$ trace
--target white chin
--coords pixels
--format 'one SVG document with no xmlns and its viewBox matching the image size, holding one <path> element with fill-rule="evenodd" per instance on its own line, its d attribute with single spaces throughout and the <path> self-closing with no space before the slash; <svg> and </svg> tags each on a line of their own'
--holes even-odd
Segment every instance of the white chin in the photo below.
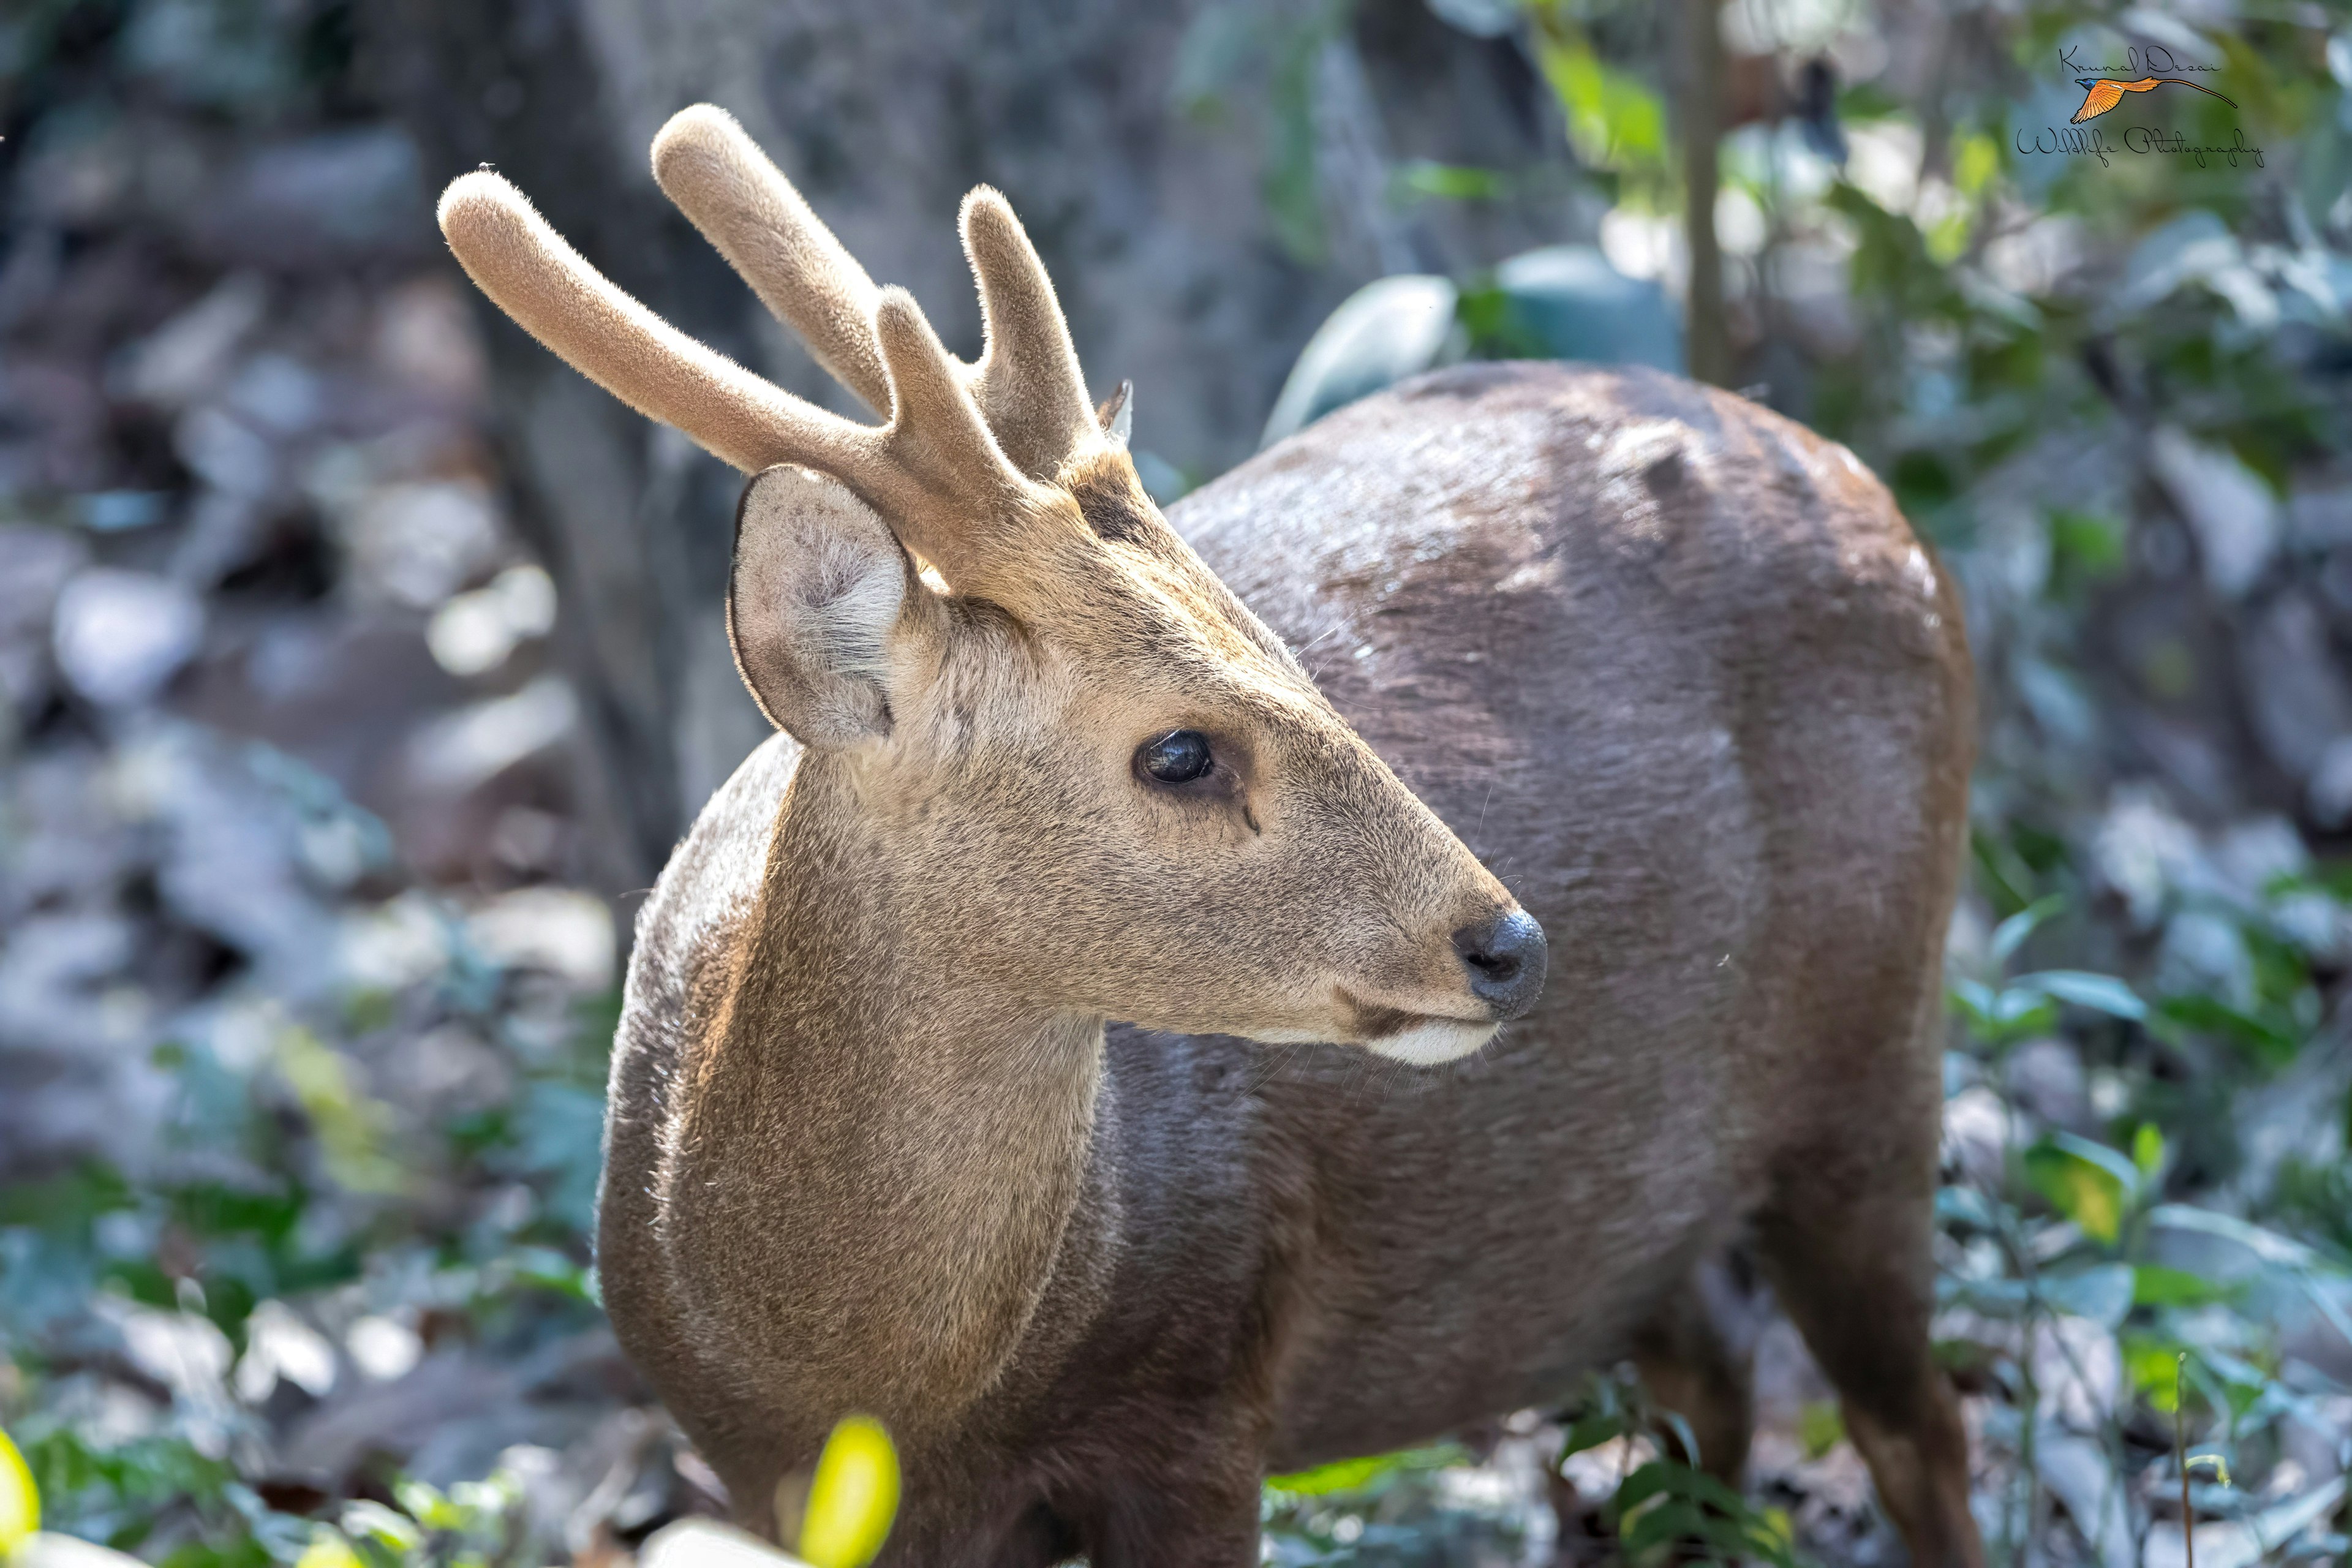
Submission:
<svg viewBox="0 0 2352 1568">
<path fill-rule="evenodd" d="M 1500 1026 L 1494 1023 L 1476 1023 L 1431 1020 L 1370 1042 L 1367 1047 L 1378 1055 L 1413 1065 L 1433 1065 L 1458 1059 L 1477 1051 L 1492 1038 Z"/>
</svg>

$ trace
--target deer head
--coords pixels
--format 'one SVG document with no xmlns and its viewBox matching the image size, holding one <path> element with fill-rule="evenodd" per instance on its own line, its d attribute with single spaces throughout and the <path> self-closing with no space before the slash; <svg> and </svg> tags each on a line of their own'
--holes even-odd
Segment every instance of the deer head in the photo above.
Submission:
<svg viewBox="0 0 2352 1568">
<path fill-rule="evenodd" d="M 983 186 L 965 199 L 960 227 L 983 305 L 986 349 L 972 365 L 950 356 L 908 294 L 876 285 L 729 116 L 706 105 L 673 118 L 653 146 L 656 180 L 822 363 L 888 422 L 866 426 L 814 408 L 681 334 L 596 273 L 496 174 L 463 175 L 443 195 L 438 219 L 462 266 L 508 315 L 593 381 L 752 476 L 740 504 L 728 616 L 739 668 L 763 710 L 806 748 L 783 813 L 813 813 L 798 841 L 893 889 L 903 952 L 1041 1007 L 1185 1032 L 1360 1044 L 1406 1061 L 1441 1061 L 1473 1051 L 1534 1000 L 1545 957 L 1538 925 L 1326 703 L 1293 655 L 1208 570 L 1144 493 L 1125 447 L 1125 392 L 1093 408 L 1051 283 L 1008 203 Z"/>
</svg>

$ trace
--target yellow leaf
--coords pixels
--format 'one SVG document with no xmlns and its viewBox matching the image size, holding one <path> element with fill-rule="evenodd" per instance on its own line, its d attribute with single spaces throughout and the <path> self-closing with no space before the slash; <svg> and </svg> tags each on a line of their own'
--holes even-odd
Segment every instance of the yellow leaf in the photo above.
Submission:
<svg viewBox="0 0 2352 1568">
<path fill-rule="evenodd" d="M 894 1447 L 881 1425 L 867 1416 L 845 1417 L 834 1429 L 815 1467 L 797 1552 L 813 1568 L 862 1568 L 878 1553 L 894 1520 L 899 1496 L 899 1470 Z"/>
<path fill-rule="evenodd" d="M 39 1528 L 39 1500 L 33 1478 L 18 1448 L 5 1431 L 0 1431 L 0 1561 L 8 1557 Z"/>
<path fill-rule="evenodd" d="M 295 1568 L 363 1568 L 361 1559 L 344 1538 L 334 1531 L 322 1529 L 315 1535 L 296 1563 Z"/>
<path fill-rule="evenodd" d="M 2124 1179 L 2136 1173 L 2124 1157 L 2082 1140 L 2060 1134 L 2023 1152 L 2025 1174 L 2054 1207 L 2076 1224 L 2085 1235 L 2109 1245 L 2117 1241 L 2128 1201 Z"/>
<path fill-rule="evenodd" d="M 404 1191 L 409 1182 L 409 1172 L 391 1148 L 392 1111 L 384 1102 L 367 1096 L 355 1082 L 345 1058 L 310 1031 L 298 1026 L 284 1029 L 276 1040 L 275 1064 L 311 1121 L 330 1175 L 341 1185 L 354 1193 L 391 1194 Z"/>
<path fill-rule="evenodd" d="M 1965 134 L 1958 138 L 1953 156 L 1954 182 L 1962 194 L 1973 197 L 1980 194 L 2000 171 L 2000 147 L 1990 136 L 1977 132 Z"/>
<path fill-rule="evenodd" d="M 1819 1459 L 1846 1437 L 1840 1406 L 1832 1401 L 1809 1402 L 1800 1410 L 1799 1433 L 1808 1459 Z"/>
</svg>

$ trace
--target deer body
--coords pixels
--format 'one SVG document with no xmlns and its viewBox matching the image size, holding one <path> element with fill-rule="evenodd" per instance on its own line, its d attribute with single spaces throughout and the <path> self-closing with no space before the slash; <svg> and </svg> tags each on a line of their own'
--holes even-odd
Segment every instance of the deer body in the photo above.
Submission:
<svg viewBox="0 0 2352 1568">
<path fill-rule="evenodd" d="M 782 726 L 706 807 L 641 916 L 614 1068 L 598 1261 L 615 1331 L 759 1530 L 840 1415 L 877 1414 L 901 1442 L 908 1483 L 889 1560 L 912 1563 L 1255 1563 L 1262 1474 L 1420 1440 L 1572 1392 L 1583 1370 L 1632 1354 L 1719 1472 L 1735 1476 L 1746 1446 L 1745 1373 L 1695 1280 L 1703 1264 L 1745 1237 L 1833 1382 L 1887 1507 L 1924 1563 L 1975 1564 L 1964 1434 L 1928 1352 L 1941 942 L 1963 835 L 1972 718 L 1968 655 L 1951 590 L 1881 489 L 1844 451 L 1738 399 L 1654 374 L 1494 364 L 1436 374 L 1331 416 L 1159 517 L 1118 448 L 1050 374 L 1054 339 L 989 208 L 966 218 L 992 340 L 978 367 L 938 360 L 727 122 L 699 110 L 656 146 L 663 184 L 841 378 L 894 421 L 873 436 L 824 425 L 682 353 L 638 369 L 598 334 L 672 352 L 635 319 L 581 312 L 583 283 L 533 293 L 501 246 L 568 268 L 499 190 L 453 187 L 443 219 L 462 260 L 511 314 L 611 388 L 750 468 L 730 620 L 747 681 Z M 962 531 L 929 510 L 942 447 L 977 441 L 983 481 Z M 919 584 L 901 543 L 940 567 L 952 594 Z"/>
</svg>

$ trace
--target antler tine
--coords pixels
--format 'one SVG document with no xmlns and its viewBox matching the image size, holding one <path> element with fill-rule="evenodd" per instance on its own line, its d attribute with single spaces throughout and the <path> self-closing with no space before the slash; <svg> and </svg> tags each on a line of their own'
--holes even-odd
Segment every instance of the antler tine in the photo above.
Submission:
<svg viewBox="0 0 2352 1568">
<path fill-rule="evenodd" d="M 918 304 L 905 289 L 893 286 L 880 290 L 874 320 L 876 337 L 896 395 L 896 415 L 884 437 L 888 460 L 930 494 L 950 499 L 964 538 L 959 540 L 966 553 L 987 552 L 993 541 L 971 535 L 975 529 L 999 524 L 1017 527 L 1028 518 L 1023 502 L 1036 487 L 1013 467 L 983 419 L 971 392 L 966 368 L 945 350 Z"/>
<path fill-rule="evenodd" d="M 1045 269 L 1009 204 L 1000 193 L 983 184 L 968 194 L 961 209 L 959 229 L 981 293 L 987 343 L 974 375 L 978 401 L 998 441 L 1016 467 L 1033 478 L 1050 478 L 1074 453 L 1102 441 L 1063 311 Z"/>
<path fill-rule="evenodd" d="M 807 405 L 678 331 L 596 272 L 500 176 L 478 172 L 452 182 L 438 208 L 443 232 L 469 275 L 501 309 L 560 357 L 644 415 L 673 425 L 737 468 L 751 473 L 782 461 L 799 463 L 834 477 L 876 509 L 908 547 L 935 563 L 960 586 L 978 582 L 998 550 L 994 529 L 1017 528 L 1032 515 L 1033 486 L 1007 461 L 981 416 L 961 364 L 946 353 L 913 300 L 899 289 L 879 291 L 873 319 L 876 361 L 894 418 L 884 428 L 860 426 Z"/>
<path fill-rule="evenodd" d="M 732 116 L 710 104 L 680 110 L 656 134 L 651 154 L 656 182 L 751 286 L 771 313 L 794 329 L 826 370 L 879 413 L 890 411 L 889 384 L 873 327 L 879 294 L 870 278 Z M 1048 480 L 1076 450 L 1101 440 L 1065 320 L 1050 280 L 1015 216 L 1001 195 L 983 185 L 966 196 L 959 224 L 981 293 L 988 343 L 977 366 L 957 365 L 1004 454 L 1026 477 Z"/>
<path fill-rule="evenodd" d="M 795 398 L 672 327 L 599 274 L 549 226 L 517 188 L 495 174 L 477 172 L 454 180 L 438 205 L 439 225 L 462 266 L 487 295 L 538 341 L 601 386 L 647 416 L 674 426 L 713 454 L 746 473 L 790 460 L 820 468 L 863 493 L 892 489 L 879 449 L 880 433 L 852 424 Z"/>
<path fill-rule="evenodd" d="M 699 103 L 673 115 L 654 139 L 651 154 L 654 176 L 662 189 L 753 289 L 769 311 L 794 329 L 824 368 L 880 415 L 889 416 L 890 386 L 872 327 L 879 292 L 867 274 L 731 115 L 713 105 Z"/>
</svg>

